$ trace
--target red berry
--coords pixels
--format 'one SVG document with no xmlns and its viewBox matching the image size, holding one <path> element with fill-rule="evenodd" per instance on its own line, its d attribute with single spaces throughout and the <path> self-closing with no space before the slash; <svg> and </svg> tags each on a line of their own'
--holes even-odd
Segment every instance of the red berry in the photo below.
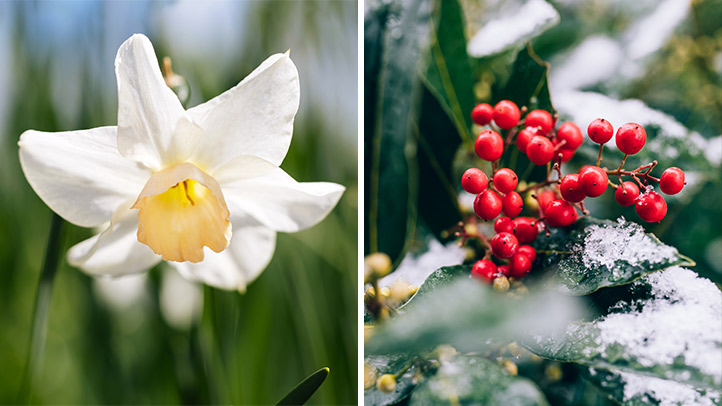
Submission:
<svg viewBox="0 0 722 406">
<path fill-rule="evenodd" d="M 526 154 L 531 162 L 537 165 L 544 165 L 552 160 L 554 153 L 554 148 L 552 142 L 546 137 L 537 135 L 532 138 L 527 146 Z"/>
<path fill-rule="evenodd" d="M 525 119 L 525 124 L 527 127 L 538 128 L 540 129 L 542 133 L 547 134 L 552 129 L 553 123 L 553 119 L 550 113 L 544 110 L 531 110 L 527 115 Z"/>
<path fill-rule="evenodd" d="M 491 261 L 482 259 L 476 262 L 472 267 L 471 276 L 491 284 L 494 278 L 497 273 L 497 266 Z"/>
<path fill-rule="evenodd" d="M 647 222 L 659 222 L 664 218 L 667 212 L 667 206 L 665 201 L 661 195 L 653 191 L 650 191 L 639 196 L 636 203 L 636 211 L 641 219 Z"/>
<path fill-rule="evenodd" d="M 494 223 L 494 232 L 499 233 L 504 232 L 513 233 L 514 223 L 512 219 L 508 217 L 499 217 Z"/>
<path fill-rule="evenodd" d="M 490 244 L 491 248 L 493 254 L 499 258 L 504 259 L 508 259 L 515 255 L 519 245 L 518 239 L 514 235 L 510 233 L 503 232 L 497 234 L 490 240 Z"/>
<path fill-rule="evenodd" d="M 463 173 L 461 181 L 462 187 L 466 192 L 474 194 L 478 194 L 482 192 L 487 188 L 488 184 L 488 179 L 484 172 L 477 168 L 469 168 Z"/>
<path fill-rule="evenodd" d="M 520 245 L 517 251 L 518 256 L 520 254 L 525 255 L 529 258 L 532 263 L 536 260 L 536 252 L 534 248 L 532 246 L 528 245 Z"/>
<path fill-rule="evenodd" d="M 615 199 L 620 205 L 625 207 L 633 205 L 636 201 L 640 193 L 639 189 L 635 183 L 630 181 L 624 181 L 621 186 L 616 189 L 615 194 Z"/>
<path fill-rule="evenodd" d="M 478 136 L 475 143 L 475 151 L 480 158 L 487 161 L 494 161 L 500 158 L 503 152 L 503 140 L 499 134 L 493 130 L 485 129 Z"/>
<path fill-rule="evenodd" d="M 492 120 L 493 114 L 493 109 L 491 105 L 484 103 L 475 106 L 471 113 L 472 119 L 476 124 L 481 125 L 485 125 L 489 124 Z"/>
<path fill-rule="evenodd" d="M 566 201 L 573 202 L 579 202 L 583 200 L 586 196 L 579 181 L 579 175 L 575 173 L 567 175 L 563 177 L 560 185 L 560 192 L 562 196 Z"/>
<path fill-rule="evenodd" d="M 522 153 L 526 154 L 526 149 L 530 140 L 536 135 L 536 130 L 528 127 L 523 129 L 517 134 L 516 139 L 516 146 Z"/>
<path fill-rule="evenodd" d="M 556 199 L 556 194 L 551 190 L 546 190 L 542 191 L 537 197 L 538 203 L 539 201 L 539 206 L 543 213 L 545 210 L 547 205 L 552 201 Z"/>
<path fill-rule="evenodd" d="M 685 184 L 685 174 L 680 168 L 676 167 L 670 167 L 663 172 L 660 178 L 659 186 L 662 192 L 668 195 L 673 195 L 679 193 L 683 188 Z"/>
<path fill-rule="evenodd" d="M 518 122 L 521 115 L 519 108 L 514 102 L 507 100 L 502 100 L 495 105 L 493 113 L 493 120 L 501 129 L 512 129 Z"/>
<path fill-rule="evenodd" d="M 564 122 L 559 128 L 556 133 L 557 137 L 560 141 L 567 141 L 563 148 L 574 150 L 578 149 L 582 144 L 584 139 L 581 131 L 575 123 L 571 122 Z"/>
<path fill-rule="evenodd" d="M 476 196 L 474 203 L 474 208 L 476 215 L 486 221 L 490 220 L 496 217 L 501 213 L 502 207 L 502 203 L 501 199 L 497 193 L 491 190 L 486 190 Z"/>
<path fill-rule="evenodd" d="M 509 275 L 515 278 L 521 278 L 528 274 L 531 269 L 532 261 L 525 255 L 517 253 L 510 259 L 509 264 Z"/>
<path fill-rule="evenodd" d="M 613 134 L 613 128 L 612 124 L 608 121 L 601 118 L 597 118 L 590 123 L 587 130 L 588 135 L 592 141 L 598 144 L 604 144 L 612 138 Z"/>
<path fill-rule="evenodd" d="M 573 157 L 576 151 L 574 150 L 569 149 L 565 148 L 561 148 L 557 150 L 556 149 L 555 154 L 558 156 L 560 154 L 562 155 L 561 160 L 562 164 L 563 163 L 570 161 Z"/>
<path fill-rule="evenodd" d="M 502 210 L 505 215 L 510 217 L 514 217 L 518 216 L 521 212 L 523 208 L 523 200 L 519 193 L 513 191 L 508 193 L 502 197 Z"/>
<path fill-rule="evenodd" d="M 505 276 L 509 276 L 509 266 L 507 265 L 501 265 L 497 266 L 497 274 L 500 274 Z"/>
<path fill-rule="evenodd" d="M 503 193 L 507 193 L 515 189 L 518 184 L 518 178 L 515 172 L 508 168 L 502 168 L 497 171 L 494 175 L 493 180 L 494 185 L 499 192 Z"/>
<path fill-rule="evenodd" d="M 568 226 L 576 220 L 577 216 L 576 210 L 571 203 L 561 200 L 553 200 L 547 207 L 545 214 L 546 220 L 550 227 L 559 228 Z"/>
<path fill-rule="evenodd" d="M 514 220 L 514 226 L 513 233 L 517 238 L 520 243 L 525 244 L 533 242 L 537 237 L 539 233 L 539 228 L 538 223 L 531 224 L 537 219 L 527 217 L 519 217 Z"/>
<path fill-rule="evenodd" d="M 616 145 L 621 152 L 628 155 L 632 155 L 637 153 L 644 147 L 646 140 L 646 132 L 641 125 L 634 123 L 628 123 L 619 127 L 616 136 Z"/>
<path fill-rule="evenodd" d="M 605 171 L 599 167 L 595 166 L 586 166 L 579 172 L 579 182 L 585 194 L 590 197 L 596 197 L 602 195 L 607 188 L 608 184 L 608 177 Z"/>
</svg>

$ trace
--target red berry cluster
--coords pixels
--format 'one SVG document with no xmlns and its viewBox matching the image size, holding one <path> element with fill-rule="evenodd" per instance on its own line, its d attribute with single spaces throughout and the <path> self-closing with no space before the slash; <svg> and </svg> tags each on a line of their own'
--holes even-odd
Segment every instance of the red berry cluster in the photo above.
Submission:
<svg viewBox="0 0 722 406">
<path fill-rule="evenodd" d="M 637 214 L 646 222 L 659 222 L 666 214 L 666 204 L 662 196 L 655 192 L 649 182 L 659 183 L 661 191 L 666 194 L 677 194 L 684 186 L 684 172 L 676 167 L 668 168 L 659 179 L 649 174 L 658 162 L 653 162 L 631 171 L 622 168 L 628 156 L 638 153 L 646 142 L 646 132 L 640 124 L 628 123 L 618 128 L 615 141 L 619 150 L 625 154 L 620 166 L 613 170 L 600 167 L 603 145 L 612 139 L 614 128 L 607 120 L 597 119 L 588 125 L 587 133 L 591 140 L 601 146 L 596 165 L 585 165 L 577 172 L 562 176 L 561 164 L 571 159 L 584 140 L 581 129 L 573 122 L 566 122 L 556 128 L 556 118 L 546 111 L 521 109 L 512 101 L 502 100 L 492 108 L 489 104 L 478 104 L 472 112 L 472 119 L 478 125 L 491 127 L 482 130 L 475 141 L 475 152 L 483 160 L 493 162 L 491 179 L 479 168 L 470 168 L 464 172 L 461 182 L 464 190 L 477 195 L 473 207 L 477 216 L 486 222 L 505 214 L 494 222 L 495 235 L 489 240 L 481 234 L 477 235 L 488 250 L 485 257 L 474 264 L 471 274 L 490 282 L 499 275 L 521 278 L 530 271 L 537 252 L 528 244 L 534 241 L 541 230 L 549 231 L 545 227 L 559 228 L 571 225 L 578 217 L 577 209 L 587 215 L 583 202 L 586 198 L 602 196 L 610 185 L 615 189 L 615 199 L 622 206 L 636 205 Z M 520 180 L 511 168 L 499 168 L 499 161 L 505 151 L 512 143 L 536 165 L 547 165 L 547 179 L 515 192 Z M 519 217 L 524 206 L 524 193 L 529 193 L 538 201 L 538 217 Z M 491 261 L 491 254 L 497 257 L 502 266 Z M 629 176 L 634 181 L 623 181 L 622 176 Z M 552 181 L 551 174 L 555 171 L 559 177 Z M 618 178 L 618 185 L 610 180 L 610 176 Z M 498 131 L 506 130 L 505 139 Z M 463 233 L 463 239 L 471 236 Z"/>
</svg>

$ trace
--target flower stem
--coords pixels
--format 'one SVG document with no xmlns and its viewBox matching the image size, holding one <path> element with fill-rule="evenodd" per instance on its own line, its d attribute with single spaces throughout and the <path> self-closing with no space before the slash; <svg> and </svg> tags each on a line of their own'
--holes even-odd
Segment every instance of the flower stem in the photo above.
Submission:
<svg viewBox="0 0 722 406">
<path fill-rule="evenodd" d="M 20 402 L 30 404 L 31 400 L 32 387 L 39 377 L 41 370 L 46 336 L 48 315 L 54 279 L 59 264 L 59 253 L 62 244 L 61 235 L 63 219 L 53 212 L 43 265 L 35 298 L 31 336 L 30 347 L 20 388 Z"/>
</svg>

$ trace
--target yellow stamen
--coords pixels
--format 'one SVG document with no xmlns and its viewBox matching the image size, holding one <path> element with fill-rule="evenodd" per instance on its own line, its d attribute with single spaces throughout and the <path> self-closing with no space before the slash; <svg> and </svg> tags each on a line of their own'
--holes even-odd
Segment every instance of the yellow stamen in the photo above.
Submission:
<svg viewBox="0 0 722 406">
<path fill-rule="evenodd" d="M 231 226 L 228 220 L 229 213 L 218 183 L 211 177 L 192 164 L 182 163 L 154 174 L 144 188 L 133 207 L 139 209 L 138 215 L 139 223 L 137 235 L 139 241 L 147 245 L 156 253 L 161 255 L 164 260 L 200 262 L 204 259 L 203 249 L 204 245 L 216 252 L 221 252 L 227 247 L 230 240 Z"/>
</svg>

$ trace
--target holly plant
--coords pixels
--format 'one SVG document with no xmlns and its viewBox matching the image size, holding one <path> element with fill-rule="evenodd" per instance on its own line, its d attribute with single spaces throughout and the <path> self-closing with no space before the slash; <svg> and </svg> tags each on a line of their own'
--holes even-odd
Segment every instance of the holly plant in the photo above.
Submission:
<svg viewBox="0 0 722 406">
<path fill-rule="evenodd" d="M 575 120 L 574 109 L 588 109 L 583 100 L 556 110 L 549 84 L 550 65 L 538 56 L 530 39 L 540 32 L 509 38 L 476 5 L 455 0 L 413 0 L 368 3 L 365 18 L 365 165 L 366 169 L 364 402 L 368 405 L 426 404 L 479 405 L 721 405 L 722 376 L 722 293 L 715 283 L 691 270 L 697 264 L 651 232 L 674 220 L 680 196 L 699 192 L 692 183 L 702 168 L 659 152 L 664 133 L 645 115 L 621 114 L 600 109 L 585 121 Z M 530 1 L 539 16 L 556 10 L 543 0 Z M 486 24 L 469 40 L 468 24 L 486 18 Z M 489 25 L 499 30 L 495 36 L 486 32 Z"/>
</svg>

